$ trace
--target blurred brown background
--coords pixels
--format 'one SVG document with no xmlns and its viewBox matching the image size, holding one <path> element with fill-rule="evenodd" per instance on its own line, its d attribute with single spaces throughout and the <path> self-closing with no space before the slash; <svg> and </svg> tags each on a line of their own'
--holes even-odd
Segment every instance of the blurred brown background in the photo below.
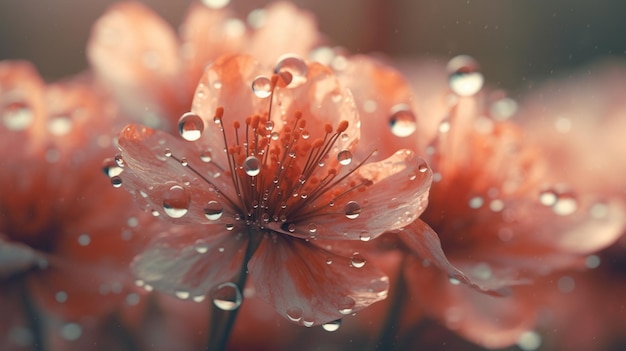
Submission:
<svg viewBox="0 0 626 351">
<path fill-rule="evenodd" d="M 461 53 L 471 54 L 480 61 L 489 83 L 514 91 L 524 90 L 532 86 L 535 81 L 600 58 L 626 56 L 626 1 L 618 0 L 421 0 L 294 0 L 293 2 L 314 12 L 318 18 L 321 30 L 334 42 L 356 52 L 380 51 L 395 57 L 416 56 L 432 56 L 448 58 Z M 44 77 L 50 80 L 81 71 L 87 67 L 84 49 L 92 23 L 115 0 L 1 0 L 0 5 L 0 59 L 27 59 L 35 63 Z M 190 0 L 142 0 L 174 26 L 180 24 Z M 250 10 L 269 2 L 265 0 L 231 0 L 244 17 Z"/>
</svg>

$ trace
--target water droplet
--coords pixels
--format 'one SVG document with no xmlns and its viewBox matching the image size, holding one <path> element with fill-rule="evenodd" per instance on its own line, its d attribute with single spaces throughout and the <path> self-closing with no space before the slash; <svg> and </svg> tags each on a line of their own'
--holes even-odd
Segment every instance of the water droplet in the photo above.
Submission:
<svg viewBox="0 0 626 351">
<path fill-rule="evenodd" d="M 34 119 L 34 113 L 26 103 L 22 102 L 13 102 L 4 106 L 2 114 L 3 121 L 7 129 L 14 131 L 20 131 L 25 129 L 30 126 Z"/>
<path fill-rule="evenodd" d="M 167 157 L 171 157 L 172 155 L 172 153 L 170 149 L 168 148 L 167 147 L 164 151 L 164 156 Z"/>
<path fill-rule="evenodd" d="M 80 246 L 86 246 L 90 244 L 91 240 L 90 236 L 87 234 L 83 234 L 79 235 L 78 239 L 77 239 Z"/>
<path fill-rule="evenodd" d="M 483 207 L 482 206 L 484 202 L 483 198 L 479 196 L 474 196 L 476 197 L 472 197 L 468 202 L 468 206 L 473 209 L 477 209 L 481 207 Z"/>
<path fill-rule="evenodd" d="M 302 309 L 298 307 L 293 307 L 295 308 L 290 308 L 286 311 L 288 319 L 294 322 L 298 322 L 302 320 L 302 317 L 303 313 Z"/>
<path fill-rule="evenodd" d="M 362 231 L 359 235 L 359 239 L 362 241 L 366 242 L 371 240 L 371 235 L 370 233 L 366 231 Z"/>
<path fill-rule="evenodd" d="M 245 172 L 248 176 L 256 176 L 260 173 L 261 169 L 261 164 L 258 158 L 254 156 L 250 156 L 245 159 L 243 163 L 243 167 Z"/>
<path fill-rule="evenodd" d="M 122 186 L 122 178 L 119 176 L 114 176 L 110 178 L 111 182 L 111 185 L 112 183 L 113 187 L 118 188 Z"/>
<path fill-rule="evenodd" d="M 346 150 L 342 150 L 337 154 L 337 158 L 340 164 L 344 166 L 349 165 L 352 161 L 352 155 L 350 151 Z"/>
<path fill-rule="evenodd" d="M 339 313 L 343 315 L 347 315 L 353 313 L 355 305 L 356 305 L 355 301 L 351 298 L 349 297 L 345 297 L 339 305 L 338 309 Z"/>
<path fill-rule="evenodd" d="M 557 202 L 558 198 L 558 195 L 555 190 L 549 189 L 548 190 L 542 191 L 539 196 L 539 199 L 540 203 L 546 206 L 552 206 Z"/>
<path fill-rule="evenodd" d="M 68 294 L 64 291 L 58 291 L 55 295 L 55 299 L 58 303 L 62 303 L 66 302 L 68 298 Z"/>
<path fill-rule="evenodd" d="M 201 136 L 204 129 L 204 123 L 201 117 L 196 114 L 191 112 L 187 112 L 181 116 L 178 122 L 178 127 L 179 133 L 184 140 L 190 141 L 194 141 L 198 140 Z"/>
<path fill-rule="evenodd" d="M 407 137 L 413 134 L 416 130 L 417 126 L 417 122 L 416 117 L 408 105 L 404 104 L 399 104 L 391 108 L 391 115 L 389 121 L 392 134 L 399 137 Z"/>
<path fill-rule="evenodd" d="M 478 63 L 471 57 L 467 55 L 461 55 L 455 57 L 449 61 L 447 68 L 449 75 L 449 86 L 454 93 L 460 96 L 473 96 L 481 90 L 484 83 L 484 78 L 480 70 Z"/>
<path fill-rule="evenodd" d="M 558 215 L 564 216 L 572 214 L 577 211 L 578 205 L 577 199 L 573 195 L 569 194 L 560 194 L 556 202 L 552 208 L 554 212 Z"/>
<path fill-rule="evenodd" d="M 200 295 L 192 297 L 192 300 L 197 303 L 200 303 L 205 300 L 206 297 L 203 295 Z"/>
<path fill-rule="evenodd" d="M 105 174 L 106 175 L 111 178 L 111 177 L 118 176 L 123 172 L 123 168 L 118 166 L 116 162 L 113 159 L 109 158 L 109 159 L 104 160 L 102 169 Z"/>
<path fill-rule="evenodd" d="M 518 105 L 516 101 L 508 97 L 504 97 L 497 100 L 491 103 L 490 108 L 490 114 L 494 120 L 504 120 L 509 118 L 513 116 L 516 112 L 518 108 Z"/>
<path fill-rule="evenodd" d="M 212 161 L 212 155 L 210 151 L 205 151 L 200 154 L 200 158 L 202 162 L 208 163 Z"/>
<path fill-rule="evenodd" d="M 361 207 L 357 202 L 353 201 L 348 201 L 344 207 L 344 212 L 347 218 L 351 219 L 355 219 L 360 216 L 361 211 Z"/>
<path fill-rule="evenodd" d="M 176 291 L 175 294 L 176 297 L 182 300 L 185 300 L 189 298 L 190 297 L 190 293 L 188 291 L 180 290 L 181 291 Z"/>
<path fill-rule="evenodd" d="M 287 229 L 290 233 L 294 233 L 296 229 L 296 228 L 295 224 L 292 223 L 288 225 Z"/>
<path fill-rule="evenodd" d="M 255 78 L 252 83 L 252 89 L 255 95 L 256 96 L 260 98 L 266 98 L 270 96 L 272 92 L 270 79 L 264 76 L 260 76 L 256 78 Z"/>
<path fill-rule="evenodd" d="M 327 323 L 323 324 L 322 327 L 325 331 L 332 332 L 336 331 L 340 328 L 341 324 L 341 319 L 340 319 Z"/>
<path fill-rule="evenodd" d="M 181 166 L 186 167 L 188 166 L 188 161 L 186 157 L 182 157 L 180 161 Z"/>
<path fill-rule="evenodd" d="M 421 163 L 418 167 L 418 171 L 421 173 L 425 173 L 427 172 L 429 168 L 427 164 L 425 163 Z"/>
<path fill-rule="evenodd" d="M 525 351 L 533 351 L 538 349 L 541 345 L 542 341 L 541 336 L 537 332 L 533 331 L 529 331 L 522 333 L 517 342 L 517 346 L 522 350 Z"/>
<path fill-rule="evenodd" d="M 231 311 L 237 309 L 241 305 L 243 298 L 240 290 L 235 284 L 230 282 L 226 282 L 219 285 L 212 291 L 211 296 L 212 296 L 214 305 L 222 310 L 227 311 Z"/>
<path fill-rule="evenodd" d="M 230 0 L 202 0 L 202 3 L 206 6 L 213 9 L 218 9 L 222 8 L 226 6 L 230 3 Z"/>
<path fill-rule="evenodd" d="M 207 219 L 214 221 L 220 219 L 223 213 L 223 206 L 218 202 L 214 200 L 210 200 L 204 208 L 204 213 Z"/>
<path fill-rule="evenodd" d="M 351 265 L 356 268 L 361 268 L 365 266 L 366 260 L 359 252 L 354 252 L 352 256 L 351 257 Z"/>
<path fill-rule="evenodd" d="M 184 216 L 188 211 L 189 206 L 190 202 L 190 195 L 182 186 L 178 185 L 173 185 L 165 193 L 162 201 L 163 209 L 167 215 L 173 218 L 180 218 Z"/>
<path fill-rule="evenodd" d="M 58 136 L 63 136 L 70 132 L 73 124 L 73 120 L 66 116 L 58 116 L 53 118 L 48 121 L 48 128 L 51 134 Z"/>
<path fill-rule="evenodd" d="M 82 334 L 82 328 L 79 324 L 73 323 L 67 323 L 61 328 L 60 333 L 62 338 L 69 341 L 74 341 L 80 338 Z"/>
<path fill-rule="evenodd" d="M 210 246 L 204 239 L 199 239 L 195 241 L 194 247 L 197 253 L 203 254 L 207 252 Z"/>
<path fill-rule="evenodd" d="M 333 263 L 333 261 L 331 257 L 326 258 L 326 261 L 325 261 L 327 265 L 329 265 Z"/>
<path fill-rule="evenodd" d="M 299 86 L 305 83 L 307 79 L 308 68 L 305 62 L 300 58 L 291 54 L 287 54 L 280 57 L 274 69 L 274 73 L 288 72 L 292 76 L 292 80 L 287 86 L 291 88 Z"/>
<path fill-rule="evenodd" d="M 453 285 L 460 285 L 461 283 L 461 281 L 453 277 L 449 277 L 449 282 Z"/>
<path fill-rule="evenodd" d="M 593 269 L 597 268 L 601 264 L 601 260 L 599 256 L 595 255 L 588 255 L 585 260 L 585 264 L 587 268 Z"/>
<path fill-rule="evenodd" d="M 439 125 L 438 128 L 439 133 L 440 133 L 444 134 L 449 132 L 451 128 L 451 124 L 449 119 L 447 118 L 446 118 L 442 120 Z"/>
<path fill-rule="evenodd" d="M 130 293 L 126 296 L 125 301 L 128 306 L 133 306 L 137 305 L 140 301 L 140 295 L 136 293 Z"/>
</svg>

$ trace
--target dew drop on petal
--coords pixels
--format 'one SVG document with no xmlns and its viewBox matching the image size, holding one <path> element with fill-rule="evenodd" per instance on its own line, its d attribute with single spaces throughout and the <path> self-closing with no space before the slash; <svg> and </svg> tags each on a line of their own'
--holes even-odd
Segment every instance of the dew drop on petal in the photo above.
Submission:
<svg viewBox="0 0 626 351">
<path fill-rule="evenodd" d="M 565 216 L 573 214 L 578 209 L 578 204 L 577 199 L 573 196 L 569 194 L 560 194 L 556 202 L 552 208 L 554 213 L 561 216 Z"/>
<path fill-rule="evenodd" d="M 555 205 L 558 199 L 558 195 L 554 190 L 550 189 L 543 191 L 539 194 L 539 199 L 540 203 L 546 206 L 551 206 Z"/>
<path fill-rule="evenodd" d="M 178 185 L 173 185 L 164 194 L 162 202 L 163 208 L 166 214 L 172 218 L 180 218 L 184 216 L 188 211 L 190 202 L 190 194 L 182 186 Z"/>
<path fill-rule="evenodd" d="M 359 239 L 364 242 L 370 241 L 371 239 L 371 234 L 367 231 L 362 231 L 359 235 Z"/>
<path fill-rule="evenodd" d="M 25 129 L 29 127 L 32 123 L 34 119 L 34 114 L 30 107 L 26 103 L 22 102 L 14 102 L 8 104 L 3 108 L 2 117 L 4 123 L 7 129 L 14 131 L 20 131 Z"/>
<path fill-rule="evenodd" d="M 207 219 L 214 221 L 220 219 L 223 213 L 223 206 L 218 202 L 214 200 L 210 200 L 204 208 L 204 213 Z"/>
<path fill-rule="evenodd" d="M 351 257 L 351 265 L 356 268 L 361 268 L 365 266 L 366 260 L 359 252 L 355 252 Z"/>
<path fill-rule="evenodd" d="M 355 301 L 352 298 L 348 297 L 344 297 L 338 307 L 338 312 L 343 315 L 347 315 L 353 313 L 355 305 L 356 305 Z"/>
<path fill-rule="evenodd" d="M 65 135 L 71 131 L 73 123 L 71 118 L 65 116 L 56 116 L 58 117 L 51 118 L 48 122 L 48 128 L 51 134 L 58 136 L 62 136 Z"/>
<path fill-rule="evenodd" d="M 347 218 L 352 219 L 354 219 L 358 218 L 361 212 L 361 207 L 357 202 L 353 201 L 348 201 L 344 207 L 344 212 Z"/>
<path fill-rule="evenodd" d="M 411 135 L 416 131 L 417 125 L 417 120 L 415 115 L 408 105 L 404 104 L 398 104 L 391 108 L 391 115 L 389 121 L 390 128 L 393 135 L 400 137 L 407 137 Z"/>
<path fill-rule="evenodd" d="M 176 297 L 182 300 L 185 300 L 189 298 L 190 297 L 190 293 L 188 291 L 180 290 L 178 291 L 176 291 L 175 294 Z"/>
<path fill-rule="evenodd" d="M 341 324 L 341 319 L 340 319 L 327 323 L 323 324 L 322 327 L 325 331 L 332 332 L 336 331 L 340 328 Z"/>
<path fill-rule="evenodd" d="M 109 159 L 104 160 L 102 169 L 105 174 L 106 175 L 110 178 L 115 176 L 119 176 L 123 171 L 123 168 L 118 166 L 117 164 L 113 159 L 109 158 Z"/>
<path fill-rule="evenodd" d="M 260 76 L 256 78 L 255 78 L 252 83 L 252 89 L 255 95 L 259 98 L 266 98 L 270 96 L 272 92 L 270 79 L 264 76 Z"/>
<path fill-rule="evenodd" d="M 243 167 L 245 172 L 248 176 L 256 176 L 260 173 L 261 169 L 261 164 L 258 158 L 254 156 L 250 156 L 245 159 L 243 163 Z"/>
<path fill-rule="evenodd" d="M 308 68 L 304 60 L 294 55 L 290 54 L 287 54 L 280 57 L 274 69 L 274 73 L 286 72 L 292 75 L 292 80 L 287 86 L 291 88 L 299 86 L 305 83 L 307 79 Z"/>
<path fill-rule="evenodd" d="M 471 57 L 467 55 L 459 55 L 450 60 L 447 66 L 447 68 L 449 75 L 449 86 L 454 93 L 460 96 L 472 96 L 479 92 L 482 88 L 484 83 L 484 77 L 480 71 L 478 63 Z"/>
<path fill-rule="evenodd" d="M 337 154 L 337 158 L 339 163 L 344 166 L 349 165 L 352 161 L 352 154 L 350 151 L 346 150 L 342 150 Z"/>
<path fill-rule="evenodd" d="M 213 9 L 218 9 L 222 8 L 226 6 L 230 3 L 230 0 L 202 0 L 202 3 L 206 6 Z"/>
<path fill-rule="evenodd" d="M 198 140 L 201 136 L 204 129 L 204 123 L 201 117 L 194 113 L 188 112 L 181 116 L 178 122 L 178 131 L 182 138 L 188 141 L 194 141 Z"/>
<path fill-rule="evenodd" d="M 294 322 L 298 322 L 302 320 L 302 318 L 303 312 L 301 308 L 297 307 L 292 307 L 294 308 L 290 308 L 286 311 L 288 319 Z"/>
<path fill-rule="evenodd" d="M 203 254 L 207 252 L 208 252 L 209 246 L 209 244 L 203 239 L 198 239 L 194 244 L 194 248 L 198 253 Z"/>
<path fill-rule="evenodd" d="M 212 161 L 212 155 L 210 151 L 205 151 L 200 154 L 200 158 L 202 162 L 208 163 Z"/>
<path fill-rule="evenodd" d="M 231 282 L 227 282 L 221 284 L 214 288 L 211 294 L 213 300 L 213 304 L 220 309 L 226 311 L 231 311 L 237 309 L 241 305 L 243 298 L 240 290 L 237 285 Z"/>
<path fill-rule="evenodd" d="M 111 185 L 112 183 L 113 187 L 118 188 L 122 186 L 122 178 L 119 176 L 114 176 L 110 178 L 111 182 Z"/>
</svg>

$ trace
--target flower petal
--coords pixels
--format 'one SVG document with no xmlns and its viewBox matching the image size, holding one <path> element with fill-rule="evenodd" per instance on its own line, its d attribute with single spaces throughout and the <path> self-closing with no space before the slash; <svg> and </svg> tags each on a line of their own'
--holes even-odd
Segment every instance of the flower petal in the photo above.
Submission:
<svg viewBox="0 0 626 351">
<path fill-rule="evenodd" d="M 169 134 L 138 125 L 129 125 L 123 131 L 119 141 L 119 145 L 125 169 L 120 175 L 123 186 L 137 198 L 145 202 L 150 209 L 177 223 L 204 223 L 218 225 L 222 230 L 225 221 L 229 221 L 235 211 L 231 202 L 233 189 L 232 182 L 214 162 L 202 162 L 200 152 Z M 208 204 L 214 201 L 213 210 L 222 209 L 222 214 L 216 213 L 212 220 L 205 210 Z M 187 167 L 180 164 L 184 157 L 187 161 Z M 172 213 L 171 209 L 180 211 Z M 166 151 L 172 155 L 166 156 Z M 166 201 L 172 202 L 169 206 Z"/>
<path fill-rule="evenodd" d="M 424 161 L 409 150 L 400 150 L 386 160 L 363 165 L 336 187 L 341 191 L 353 187 L 352 183 L 372 182 L 363 192 L 358 189 L 338 195 L 331 190 L 311 205 L 312 211 L 299 220 L 293 235 L 305 238 L 311 237 L 309 229 L 313 224 L 316 228 L 315 236 L 322 239 L 357 240 L 367 240 L 375 238 L 384 232 L 401 228 L 412 222 L 423 212 L 427 205 L 432 173 Z"/>
<path fill-rule="evenodd" d="M 277 235 L 264 238 L 248 266 L 249 271 L 257 294 L 264 300 L 270 303 L 280 314 L 297 323 L 307 326 L 318 325 L 339 319 L 385 298 L 388 290 L 388 278 L 370 263 L 358 268 L 353 265 L 350 258 L 340 256 L 302 240 Z"/>
<path fill-rule="evenodd" d="M 231 281 L 240 271 L 248 240 L 244 235 L 224 230 L 207 237 L 207 227 L 202 225 L 196 226 L 173 226 L 167 230 L 157 235 L 150 247 L 136 258 L 132 264 L 132 269 L 139 279 L 148 286 L 168 294 L 184 299 L 203 296 L 216 285 Z"/>
</svg>

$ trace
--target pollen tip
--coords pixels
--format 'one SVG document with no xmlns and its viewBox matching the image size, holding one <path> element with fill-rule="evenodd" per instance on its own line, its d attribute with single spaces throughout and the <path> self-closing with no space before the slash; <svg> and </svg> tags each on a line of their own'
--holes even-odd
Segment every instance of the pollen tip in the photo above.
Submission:
<svg viewBox="0 0 626 351">
<path fill-rule="evenodd" d="M 324 142 L 323 143 L 323 139 L 319 138 L 315 140 L 314 140 L 312 144 L 311 145 L 312 148 L 318 148 L 322 146 Z"/>
<path fill-rule="evenodd" d="M 294 116 L 296 119 L 300 119 L 302 116 L 302 112 L 301 110 L 297 110 L 294 112 Z"/>
<path fill-rule="evenodd" d="M 260 116 L 258 115 L 254 115 L 255 116 L 252 116 L 251 126 L 254 130 L 255 129 L 258 127 L 260 119 Z"/>
<path fill-rule="evenodd" d="M 240 127 L 240 123 L 239 121 L 235 121 L 233 122 L 233 126 L 235 129 L 239 129 Z"/>
<path fill-rule="evenodd" d="M 328 123 L 326 125 L 325 123 L 324 129 L 325 127 L 325 132 L 328 134 L 332 133 L 333 129 L 332 125 Z"/>
<path fill-rule="evenodd" d="M 337 128 L 337 133 L 341 133 L 347 130 L 349 124 L 348 121 L 344 120 L 341 120 Z"/>
<path fill-rule="evenodd" d="M 220 118 L 222 118 L 224 113 L 224 107 L 222 106 L 218 106 L 216 109 L 215 113 L 215 117 Z"/>
</svg>

